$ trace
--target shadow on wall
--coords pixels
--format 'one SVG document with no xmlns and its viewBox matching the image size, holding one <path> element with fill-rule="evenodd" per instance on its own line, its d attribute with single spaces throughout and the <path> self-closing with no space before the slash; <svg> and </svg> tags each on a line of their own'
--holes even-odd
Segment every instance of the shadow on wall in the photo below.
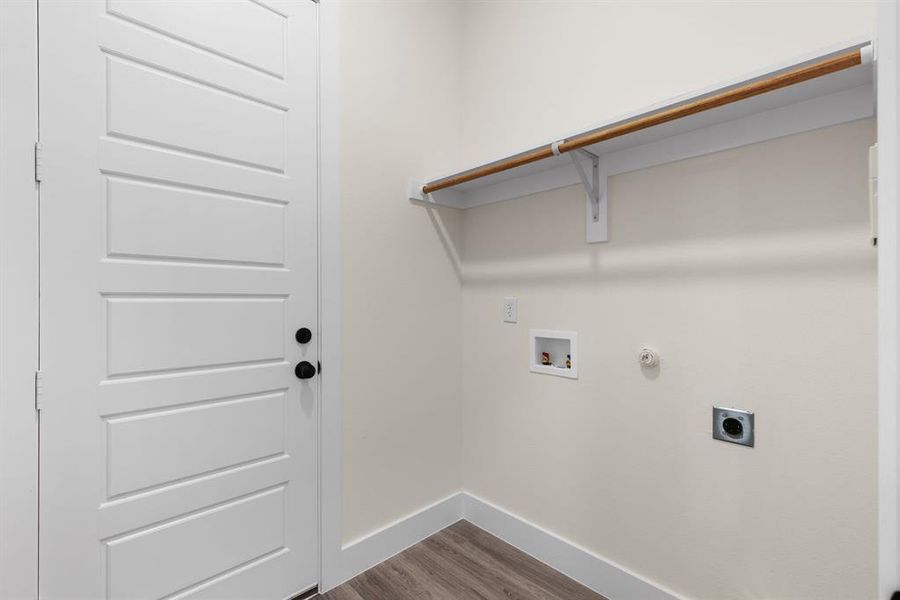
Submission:
<svg viewBox="0 0 900 600">
<path fill-rule="evenodd" d="M 448 209 L 425 205 L 432 222 L 463 285 L 514 282 L 554 285 L 563 282 L 592 285 L 601 280 L 677 279 L 690 277 L 785 276 L 874 268 L 876 254 L 868 230 L 867 149 L 874 140 L 874 120 L 862 126 L 852 123 L 616 176 L 609 179 L 609 243 L 586 244 L 583 189 L 577 185 L 463 211 L 462 226 L 457 234 L 447 228 L 440 212 Z M 820 144 L 843 155 L 837 159 L 847 167 L 838 171 L 827 167 L 836 157 L 824 161 L 820 153 L 809 154 L 810 136 L 818 136 Z"/>
</svg>

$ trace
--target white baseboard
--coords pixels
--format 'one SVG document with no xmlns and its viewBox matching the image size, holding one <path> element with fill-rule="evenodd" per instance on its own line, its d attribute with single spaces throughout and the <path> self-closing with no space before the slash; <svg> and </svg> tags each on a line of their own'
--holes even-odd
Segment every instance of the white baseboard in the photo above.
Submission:
<svg viewBox="0 0 900 600">
<path fill-rule="evenodd" d="M 463 518 L 598 593 L 612 600 L 677 600 L 679 596 L 575 544 L 477 497 L 470 494 L 463 493 Z"/>
<path fill-rule="evenodd" d="M 329 582 L 329 589 L 369 569 L 458 521 L 462 518 L 463 493 L 456 493 L 421 510 L 343 546 L 340 557 L 339 581 Z"/>
<path fill-rule="evenodd" d="M 340 581 L 335 581 L 328 589 L 350 579 L 460 520 L 465 519 L 488 532 L 611 600 L 680 600 L 678 595 L 633 573 L 628 570 L 501 508 L 468 493 L 459 492 L 344 546 L 340 558 Z"/>
</svg>

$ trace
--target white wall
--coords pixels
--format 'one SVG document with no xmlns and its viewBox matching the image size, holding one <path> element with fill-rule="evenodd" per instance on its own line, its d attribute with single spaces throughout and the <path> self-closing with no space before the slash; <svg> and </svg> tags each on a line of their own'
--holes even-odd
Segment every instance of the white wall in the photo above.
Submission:
<svg viewBox="0 0 900 600">
<path fill-rule="evenodd" d="M 610 244 L 590 247 L 583 242 L 583 191 L 574 187 L 459 213 L 413 206 L 403 198 L 406 178 L 448 171 L 547 141 L 614 115 L 837 42 L 871 34 L 875 10 L 870 2 L 345 2 L 341 3 L 344 342 L 343 540 L 352 541 L 463 488 L 690 598 L 873 598 L 876 558 L 875 256 L 866 239 L 865 150 L 875 136 L 872 122 L 851 124 L 611 178 Z M 580 334 L 582 376 L 577 382 L 526 373 L 528 327 L 576 329 Z M 722 403 L 756 410 L 759 421 L 758 446 L 750 450 L 710 440 L 710 406 Z M 657 345 L 665 359 L 659 373 L 646 375 L 637 367 L 636 352 L 642 343 Z M 500 299 L 509 294 L 519 297 L 520 324 L 500 324 Z M 728 541 L 738 527 L 741 543 Z"/>
<path fill-rule="evenodd" d="M 614 177 L 610 181 L 610 243 L 600 246 L 583 244 L 584 194 L 578 186 L 465 211 L 463 225 L 463 456 L 465 489 L 690 599 L 874 599 L 876 576 L 876 255 L 867 238 L 866 152 L 874 137 L 873 123 L 868 120 Z M 579 333 L 579 379 L 575 381 L 528 373 L 528 328 L 575 330 Z M 711 440 L 711 406 L 722 404 L 756 412 L 756 448 L 749 449 Z M 662 368 L 647 373 L 638 366 L 638 350 L 646 343 L 662 354 Z M 518 297 L 519 324 L 500 322 L 502 297 Z"/>
<path fill-rule="evenodd" d="M 348 542 L 460 490 L 460 284 L 434 225 L 458 226 L 459 215 L 453 210 L 431 212 L 409 204 L 401 197 L 410 173 L 431 172 L 457 162 L 461 84 L 459 41 L 463 6 L 455 2 L 398 2 L 365 0 L 340 3 L 342 129 L 343 305 L 342 309 L 343 351 L 343 541 Z"/>
<path fill-rule="evenodd" d="M 873 599 L 876 585 L 876 254 L 867 241 L 866 149 L 874 140 L 874 123 L 864 121 L 619 176 L 610 180 L 610 244 L 584 244 L 584 195 L 579 186 L 465 211 L 462 224 L 463 321 L 463 486 L 469 491 L 689 598 Z M 870 37 L 875 17 L 871 3 L 591 2 L 500 2 L 469 2 L 465 20 L 462 143 L 465 163 L 476 163 L 557 138 L 608 117 L 856 36 Z M 526 365 L 528 327 L 579 331 L 580 379 L 576 381 L 530 374 Z M 757 447 L 751 450 L 710 440 L 710 407 L 718 403 L 757 411 Z M 658 347 L 664 358 L 658 373 L 641 372 L 636 354 L 644 343 Z M 500 323 L 502 297 L 519 297 L 519 324 Z"/>
<path fill-rule="evenodd" d="M 469 0 L 465 13 L 462 145 L 465 164 L 483 162 L 553 140 L 618 115 L 806 53 L 859 36 L 871 38 L 874 28 L 874 2 L 863 1 L 607 0 Z"/>
</svg>

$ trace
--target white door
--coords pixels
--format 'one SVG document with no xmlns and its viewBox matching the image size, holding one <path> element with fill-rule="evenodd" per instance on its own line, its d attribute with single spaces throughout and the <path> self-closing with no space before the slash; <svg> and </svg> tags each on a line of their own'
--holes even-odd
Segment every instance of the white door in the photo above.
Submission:
<svg viewBox="0 0 900 600">
<path fill-rule="evenodd" d="M 317 584 L 317 378 L 299 380 L 294 365 L 317 362 L 317 257 L 316 4 L 310 0 L 40 0 L 41 246 L 41 348 L 40 597 L 46 599 L 284 599 Z M 312 330 L 312 342 L 298 344 L 294 332 L 303 326 Z"/>
</svg>

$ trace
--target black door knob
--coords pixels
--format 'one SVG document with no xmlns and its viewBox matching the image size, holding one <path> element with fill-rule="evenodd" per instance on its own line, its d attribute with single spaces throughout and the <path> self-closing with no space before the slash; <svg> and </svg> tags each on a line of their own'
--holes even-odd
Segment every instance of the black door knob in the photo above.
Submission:
<svg viewBox="0 0 900 600">
<path fill-rule="evenodd" d="M 316 367 L 310 363 L 306 361 L 302 361 L 296 365 L 295 370 L 295 374 L 297 378 L 302 379 L 308 379 L 314 377 L 317 371 Z"/>
<path fill-rule="evenodd" d="M 308 328 L 304 327 L 297 330 L 295 336 L 296 341 L 301 344 L 305 344 L 311 341 L 312 335 L 312 331 Z"/>
</svg>

